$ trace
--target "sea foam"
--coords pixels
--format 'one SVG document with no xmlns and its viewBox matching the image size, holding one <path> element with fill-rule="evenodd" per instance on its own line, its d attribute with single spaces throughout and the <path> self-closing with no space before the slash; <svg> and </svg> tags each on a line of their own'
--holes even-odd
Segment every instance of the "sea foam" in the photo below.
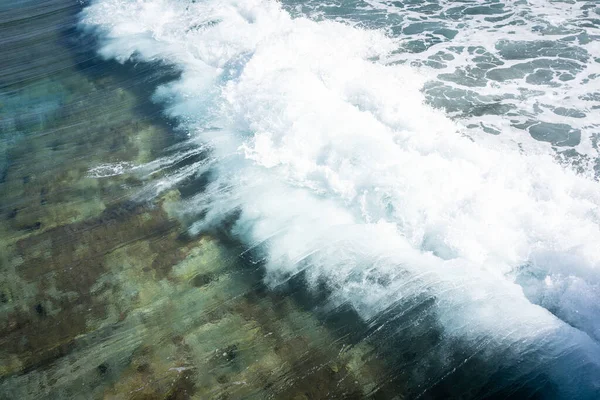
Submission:
<svg viewBox="0 0 600 400">
<path fill-rule="evenodd" d="M 119 61 L 158 62 L 179 69 L 180 79 L 158 88 L 154 99 L 189 133 L 191 142 L 210 148 L 210 158 L 202 162 L 201 173 L 209 173 L 210 179 L 204 190 L 185 202 L 186 212 L 200 216 L 193 229 L 200 231 L 222 223 L 223 219 L 236 215 L 232 231 L 264 265 L 268 285 L 278 286 L 302 272 L 310 288 L 325 284 L 331 292 L 331 302 L 349 304 L 367 321 L 395 304 L 413 301 L 424 295 L 433 300 L 436 319 L 447 336 L 475 342 L 484 337 L 499 353 L 509 348 L 514 354 L 546 349 L 563 364 L 541 361 L 547 373 L 564 384 L 559 394 L 594 393 L 600 383 L 600 199 L 600 184 L 559 165 L 552 154 L 543 149 L 525 150 L 499 138 L 468 131 L 425 104 L 421 90 L 425 77 L 407 66 L 386 64 L 382 60 L 398 47 L 394 40 L 377 30 L 365 30 L 338 22 L 293 18 L 274 1 L 228 0 L 203 2 L 96 0 L 81 13 L 81 28 L 98 35 L 101 56 Z M 156 184 L 157 192 L 199 172 L 189 168 L 167 177 Z"/>
</svg>

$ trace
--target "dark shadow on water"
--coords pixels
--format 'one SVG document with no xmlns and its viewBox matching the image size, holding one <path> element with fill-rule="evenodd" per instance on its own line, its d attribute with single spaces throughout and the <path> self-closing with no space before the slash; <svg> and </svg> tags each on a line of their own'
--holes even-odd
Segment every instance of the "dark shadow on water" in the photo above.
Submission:
<svg viewBox="0 0 600 400">
<path fill-rule="evenodd" d="M 101 87 L 102 91 L 111 92 L 124 89 L 133 93 L 138 100 L 135 109 L 138 119 L 163 128 L 172 134 L 167 147 L 185 140 L 187 136 L 180 131 L 174 129 L 177 125 L 176 121 L 168 118 L 164 113 L 162 104 L 152 101 L 152 97 L 157 87 L 175 80 L 179 78 L 181 72 L 174 68 L 166 66 L 158 62 L 154 63 L 141 63 L 129 61 L 122 64 L 112 60 L 105 60 L 97 54 L 96 50 L 99 46 L 98 39 L 91 34 L 84 33 L 74 24 L 61 32 L 62 41 L 70 50 L 73 55 L 76 69 L 91 80 L 97 82 L 102 82 L 103 78 L 110 77 L 109 83 Z"/>
<path fill-rule="evenodd" d="M 368 397 L 378 399 L 391 399 L 400 393 L 406 399 L 541 399 L 556 398 L 556 386 L 543 371 L 537 359 L 543 355 L 529 355 L 530 359 L 522 359 L 511 352 L 495 353 L 491 359 L 488 353 L 478 352 L 474 343 L 446 336 L 435 315 L 435 298 L 426 296 L 393 305 L 367 322 L 348 304 L 332 305 L 330 298 L 332 292 L 323 281 L 315 288 L 309 288 L 303 272 L 292 277 L 283 285 L 273 288 L 265 284 L 265 270 L 262 265 L 253 261 L 261 256 L 244 251 L 244 246 L 224 228 L 211 234 L 217 234 L 222 242 L 244 254 L 239 257 L 239 266 L 254 276 L 253 280 L 261 282 L 249 296 L 255 298 L 267 298 L 275 305 L 284 298 L 291 298 L 297 306 L 317 317 L 342 347 L 349 348 L 357 346 L 364 342 L 372 349 L 364 358 L 380 360 L 386 366 L 385 373 L 377 377 L 376 385 Z M 228 224 L 233 226 L 236 216 L 232 216 Z"/>
</svg>

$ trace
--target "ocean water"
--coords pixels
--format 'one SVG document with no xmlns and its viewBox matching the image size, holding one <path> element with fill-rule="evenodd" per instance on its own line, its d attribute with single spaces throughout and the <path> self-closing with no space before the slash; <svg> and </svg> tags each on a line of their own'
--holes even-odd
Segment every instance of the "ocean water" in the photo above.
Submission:
<svg viewBox="0 0 600 400">
<path fill-rule="evenodd" d="M 98 65 L 110 66 L 111 74 L 137 77 L 121 83 L 140 88 L 136 94 L 145 111 L 165 126 L 163 135 L 138 135 L 137 146 L 152 138 L 153 146 L 137 157 L 115 154 L 119 141 L 84 166 L 88 182 L 113 182 L 124 191 L 115 196 L 135 204 L 163 204 L 180 237 L 218 237 L 237 260 L 231 270 L 255 270 L 259 283 L 269 295 L 285 297 L 323 323 L 334 338 L 317 342 L 324 331 L 312 334 L 317 349 L 368 346 L 378 364 L 356 372 L 349 361 L 337 361 L 354 373 L 362 394 L 319 389 L 302 398 L 521 398 L 600 399 L 600 5 L 593 1 L 518 0 L 298 1 L 250 0 L 92 0 L 78 5 L 67 35 Z M 52 93 L 42 107 L 59 110 L 65 100 Z M 233 391 L 232 399 L 264 395 Z M 177 253 L 177 242 L 160 253 Z M 212 282 L 205 273 L 193 282 Z M 269 396 L 286 399 L 283 389 Z M 240 282 L 237 291 L 253 291 Z M 218 397 L 210 391 L 198 398 Z"/>
</svg>

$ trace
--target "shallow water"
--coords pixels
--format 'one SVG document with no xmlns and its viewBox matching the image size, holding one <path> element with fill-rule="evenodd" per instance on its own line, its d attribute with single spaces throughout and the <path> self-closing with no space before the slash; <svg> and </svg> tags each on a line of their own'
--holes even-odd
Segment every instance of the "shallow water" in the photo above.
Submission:
<svg viewBox="0 0 600 400">
<path fill-rule="evenodd" d="M 100 178 L 94 173 L 110 162 L 143 165 L 175 152 L 181 137 L 148 99 L 156 84 L 177 75 L 167 70 L 154 71 L 153 66 L 139 65 L 124 67 L 95 56 L 93 38 L 84 38 L 74 29 L 79 3 L 62 2 L 7 4 L 2 14 L 3 58 L 1 89 L 2 155 L 1 208 L 1 274 L 0 399 L 43 398 L 305 398 L 327 393 L 337 397 L 360 397 L 374 388 L 382 369 L 373 349 L 366 344 L 350 347 L 333 334 L 290 297 L 265 292 L 256 266 L 246 266 L 235 243 L 224 244 L 212 234 L 189 235 L 183 223 L 173 217 L 172 209 L 186 189 L 172 190 L 150 201 L 139 201 L 147 185 L 162 175 L 140 171 Z M 175 167 L 189 163 L 183 158 Z"/>
<path fill-rule="evenodd" d="M 403 1 L 294 2 L 246 1 L 97 0 L 83 3 L 65 1 L 5 2 L 0 6 L 0 213 L 0 398 L 570 398 L 593 399 L 600 396 L 600 274 L 600 188 L 598 181 L 599 10 L 593 2 Z"/>
</svg>

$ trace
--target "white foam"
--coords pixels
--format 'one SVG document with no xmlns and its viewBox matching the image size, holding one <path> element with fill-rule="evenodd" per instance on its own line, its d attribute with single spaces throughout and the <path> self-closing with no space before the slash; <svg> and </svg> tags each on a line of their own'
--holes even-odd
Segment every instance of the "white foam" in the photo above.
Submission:
<svg viewBox="0 0 600 400">
<path fill-rule="evenodd" d="M 408 2 L 403 6 L 398 6 L 399 2 L 392 2 L 377 0 L 364 0 L 373 10 L 385 11 L 386 16 L 396 15 L 402 18 L 402 27 L 418 22 L 436 23 L 457 33 L 453 39 L 440 42 L 421 52 L 396 52 L 388 58 L 389 62 L 404 62 L 420 65 L 423 73 L 433 80 L 442 75 L 461 74 L 470 75 L 470 71 L 479 69 L 478 64 L 492 62 L 488 56 L 502 62 L 491 70 L 508 68 L 534 60 L 565 61 L 565 58 L 550 56 L 508 60 L 502 57 L 496 45 L 503 41 L 515 41 L 532 44 L 541 41 L 558 43 L 582 51 L 576 61 L 565 57 L 581 67 L 581 72 L 568 71 L 574 75 L 572 80 L 560 80 L 556 73 L 549 84 L 535 84 L 521 77 L 500 82 L 490 79 L 487 74 L 475 87 L 469 87 L 445 78 L 443 84 L 451 88 L 474 90 L 478 95 L 492 99 L 504 105 L 514 106 L 518 114 L 513 113 L 511 117 L 487 115 L 484 124 L 502 131 L 502 135 L 527 146 L 533 142 L 522 139 L 527 133 L 513 127 L 510 120 L 524 123 L 530 119 L 556 124 L 566 124 L 581 132 L 581 142 L 577 147 L 578 152 L 594 157 L 599 157 L 598 148 L 591 143 L 600 125 L 600 114 L 597 110 L 598 102 L 586 100 L 589 95 L 600 91 L 600 64 L 594 60 L 600 59 L 600 41 L 594 39 L 600 35 L 600 27 L 590 21 L 595 16 L 585 17 L 584 12 L 593 2 L 580 2 L 529 0 L 517 2 L 439 2 L 439 9 L 425 14 L 420 11 L 422 5 Z M 460 18 L 446 17 L 454 9 L 475 7 L 502 7 L 502 12 L 490 15 L 482 12 L 472 15 L 460 13 Z M 426 60 L 441 52 L 451 55 L 451 59 L 445 58 L 442 66 L 438 62 L 435 69 L 423 65 Z M 565 107 L 585 113 L 585 119 L 555 114 L 551 109 Z M 431 33 L 427 32 L 410 35 L 402 35 L 397 39 L 401 43 L 417 40 L 427 40 Z M 466 125 L 480 125 L 482 117 L 465 115 L 459 119 Z M 590 40 L 579 43 L 576 37 L 586 35 Z M 502 21 L 488 18 L 504 16 Z M 527 74 L 535 72 L 531 66 Z M 588 61 L 578 58 L 588 56 Z M 468 49 L 480 48 L 474 52 Z M 481 56 L 484 49 L 486 57 Z"/>
<path fill-rule="evenodd" d="M 523 349 L 546 346 L 553 334 L 571 337 L 571 347 L 584 346 L 592 360 L 600 354 L 598 342 L 600 244 L 600 185 L 558 165 L 550 153 L 525 153 L 495 138 L 472 133 L 473 141 L 443 114 L 425 105 L 420 90 L 425 77 L 407 67 L 377 63 L 397 45 L 381 32 L 363 30 L 340 23 L 291 18 L 275 1 L 231 0 L 201 2 L 97 0 L 83 11 L 81 25 L 100 34 L 102 55 L 119 60 L 159 61 L 180 68 L 181 79 L 158 90 L 156 98 L 166 104 L 168 115 L 179 118 L 197 142 L 212 147 L 213 182 L 186 205 L 190 210 L 207 212 L 196 229 L 219 223 L 234 210 L 240 211 L 233 233 L 263 255 L 269 283 L 276 286 L 303 270 L 309 283 L 325 282 L 333 291 L 334 300 L 352 304 L 366 320 L 395 303 L 427 293 L 436 299 L 437 316 L 446 333 L 464 338 L 492 337 L 501 346 Z M 563 320 L 584 332 L 583 336 L 565 324 Z M 553 311 L 557 318 L 532 300 Z M 524 292 L 516 282 L 527 285 Z"/>
</svg>

